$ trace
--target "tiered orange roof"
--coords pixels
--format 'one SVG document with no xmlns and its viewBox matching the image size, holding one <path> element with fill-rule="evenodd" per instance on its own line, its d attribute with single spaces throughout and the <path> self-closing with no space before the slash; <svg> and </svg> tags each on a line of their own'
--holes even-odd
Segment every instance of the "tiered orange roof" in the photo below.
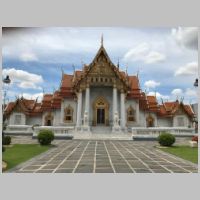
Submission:
<svg viewBox="0 0 200 200">
<path fill-rule="evenodd" d="M 127 97 L 128 99 L 132 99 L 136 98 L 138 99 L 142 98 L 142 96 L 139 84 L 139 80 L 137 76 L 128 76 L 129 85 L 130 87 L 130 91 L 128 93 Z"/>
<path fill-rule="evenodd" d="M 159 116 L 166 117 L 170 117 L 175 115 L 178 110 L 182 108 L 185 113 L 190 117 L 194 117 L 194 113 L 190 105 L 184 105 L 183 102 L 179 102 L 177 99 L 175 102 L 163 102 L 163 104 L 158 106 L 160 107 L 160 109 Z"/>
<path fill-rule="evenodd" d="M 55 91 L 52 98 L 51 102 L 51 106 L 53 109 L 57 109 L 61 108 L 61 103 L 62 97 L 60 95 L 59 91 Z"/>
<path fill-rule="evenodd" d="M 160 110 L 160 108 L 158 104 L 157 100 L 155 96 L 147 96 L 147 99 L 149 107 L 149 111 L 155 112 L 159 112 Z"/>
<path fill-rule="evenodd" d="M 139 100 L 139 108 L 142 110 L 148 110 L 149 108 L 149 106 L 146 94 L 143 92 L 141 92 L 141 96 Z"/>
<path fill-rule="evenodd" d="M 69 98 L 73 98 L 75 95 L 72 89 L 73 85 L 73 81 L 74 75 L 63 74 L 61 82 L 61 85 L 59 90 L 59 94 L 57 94 L 57 96 Z M 78 77 L 80 73 L 79 71 L 74 73 L 77 74 L 77 78 Z"/>
<path fill-rule="evenodd" d="M 38 101 L 36 100 L 31 100 L 25 99 L 22 97 L 20 98 L 19 98 L 14 102 L 10 102 L 7 106 L 5 110 L 5 113 L 4 113 L 6 116 L 10 114 L 14 109 L 20 110 L 22 112 L 26 115 L 32 116 L 36 115 L 41 114 L 41 104 L 36 102 Z"/>
</svg>

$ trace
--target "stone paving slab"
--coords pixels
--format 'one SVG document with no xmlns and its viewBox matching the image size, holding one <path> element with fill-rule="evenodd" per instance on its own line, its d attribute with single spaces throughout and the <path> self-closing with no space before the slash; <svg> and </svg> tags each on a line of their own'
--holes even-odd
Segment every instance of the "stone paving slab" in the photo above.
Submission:
<svg viewBox="0 0 200 200">
<path fill-rule="evenodd" d="M 107 141 L 99 140 L 62 140 L 54 142 L 55 147 L 40 155 L 22 164 L 7 172 L 20 173 L 198 173 L 197 165 L 179 158 L 155 148 L 156 142 L 148 141 L 119 141 L 105 140 Z"/>
</svg>

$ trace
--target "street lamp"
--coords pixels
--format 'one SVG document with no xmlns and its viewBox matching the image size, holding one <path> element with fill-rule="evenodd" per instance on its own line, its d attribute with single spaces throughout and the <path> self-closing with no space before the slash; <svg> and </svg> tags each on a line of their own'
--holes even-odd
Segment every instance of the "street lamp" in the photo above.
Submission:
<svg viewBox="0 0 200 200">
<path fill-rule="evenodd" d="M 3 82 L 6 84 L 10 84 L 11 81 L 8 74 L 6 77 L 6 78 L 3 79 Z"/>
<path fill-rule="evenodd" d="M 198 130 L 198 115 L 199 114 L 195 113 L 195 120 L 194 118 L 195 126 L 195 131 L 197 134 Z M 198 85 L 198 78 L 196 78 L 194 84 L 193 83 L 194 87 L 196 87 L 197 89 Z M 195 112 L 196 112 L 196 111 L 195 110 Z"/>
<path fill-rule="evenodd" d="M 1 128 L 4 129 L 4 119 L 5 105 L 6 101 L 5 103 L 6 99 L 6 88 L 4 88 L 4 98 L 2 112 L 3 110 L 2 114 L 3 114 L 2 120 L 3 118 L 3 127 Z M 8 85 L 12 82 L 11 81 L 9 77 L 9 75 L 7 75 L 6 78 L 3 79 L 3 83 Z M 4 134 L 3 129 L 2 131 L 2 136 L 4 136 Z"/>
<path fill-rule="evenodd" d="M 198 87 L 198 79 L 196 79 L 195 78 L 194 87 Z"/>
</svg>

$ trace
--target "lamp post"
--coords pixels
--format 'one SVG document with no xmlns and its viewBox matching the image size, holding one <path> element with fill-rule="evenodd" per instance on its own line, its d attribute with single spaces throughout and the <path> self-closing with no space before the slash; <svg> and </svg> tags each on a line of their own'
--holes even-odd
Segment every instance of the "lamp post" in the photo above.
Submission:
<svg viewBox="0 0 200 200">
<path fill-rule="evenodd" d="M 197 134 L 198 130 L 198 117 L 197 115 L 197 119 L 196 116 L 194 120 L 195 122 L 195 131 Z M 198 86 L 198 78 L 196 78 L 194 84 L 193 84 L 196 89 Z M 197 114 L 198 115 L 198 112 Z"/>
<path fill-rule="evenodd" d="M 3 116 L 2 117 L 3 124 L 2 129 L 2 137 L 4 137 L 4 130 L 3 132 L 4 126 L 4 115 L 6 102 L 6 98 L 7 92 L 5 87 L 4 89 L 3 93 L 4 91 L 3 96 L 4 98 L 2 112 Z M 6 78 L 3 79 L 3 83 L 6 85 L 8 85 L 12 82 L 11 81 L 8 75 L 7 74 Z"/>
<path fill-rule="evenodd" d="M 196 78 L 194 83 L 194 87 L 198 87 L 198 78 Z"/>
</svg>

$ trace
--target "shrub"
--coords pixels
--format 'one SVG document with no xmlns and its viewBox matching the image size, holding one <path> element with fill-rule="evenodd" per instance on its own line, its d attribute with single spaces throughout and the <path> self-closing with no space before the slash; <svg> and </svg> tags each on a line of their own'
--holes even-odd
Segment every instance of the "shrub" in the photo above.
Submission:
<svg viewBox="0 0 200 200">
<path fill-rule="evenodd" d="M 48 130 L 41 130 L 38 135 L 37 138 L 38 136 L 38 140 L 41 145 L 47 145 L 51 144 L 51 143 L 54 139 L 54 133 L 52 131 Z"/>
<path fill-rule="evenodd" d="M 160 134 L 158 138 L 158 141 L 161 146 L 172 146 L 174 144 L 175 140 L 175 136 L 169 133 L 166 133 L 164 132 Z"/>
<path fill-rule="evenodd" d="M 5 152 L 6 149 L 3 145 L 2 148 L 2 152 Z"/>
<path fill-rule="evenodd" d="M 9 136 L 4 136 L 2 139 L 2 144 L 5 145 L 10 145 L 11 143 L 11 137 Z"/>
<path fill-rule="evenodd" d="M 198 136 L 193 136 L 192 139 L 192 141 L 196 141 L 198 144 Z"/>
</svg>

